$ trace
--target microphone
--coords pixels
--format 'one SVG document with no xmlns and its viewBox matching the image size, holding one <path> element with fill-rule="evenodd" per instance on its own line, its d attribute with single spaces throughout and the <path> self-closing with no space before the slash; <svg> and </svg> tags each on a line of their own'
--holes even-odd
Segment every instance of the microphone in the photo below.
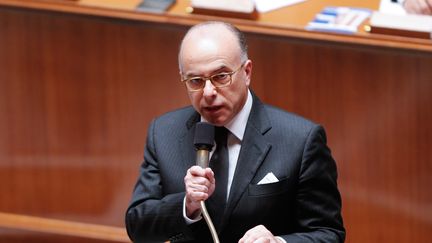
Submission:
<svg viewBox="0 0 432 243">
<path fill-rule="evenodd" d="M 203 167 L 201 168 L 205 168 L 209 166 L 209 153 L 211 150 L 213 146 L 214 140 L 214 126 L 208 123 L 204 122 L 200 122 L 196 124 L 195 131 L 194 144 L 197 151 L 196 162 L 197 165 Z"/>
<path fill-rule="evenodd" d="M 195 130 L 194 145 L 197 151 L 196 156 L 196 164 L 203 168 L 207 168 L 209 165 L 209 153 L 213 147 L 214 139 L 214 130 L 215 132 L 214 126 L 208 123 L 204 122 L 198 122 L 196 125 Z M 212 222 L 205 205 L 204 201 L 201 201 L 200 204 L 201 210 L 205 220 L 209 228 L 214 243 L 219 243 L 219 238 L 218 240 L 217 232 Z"/>
</svg>

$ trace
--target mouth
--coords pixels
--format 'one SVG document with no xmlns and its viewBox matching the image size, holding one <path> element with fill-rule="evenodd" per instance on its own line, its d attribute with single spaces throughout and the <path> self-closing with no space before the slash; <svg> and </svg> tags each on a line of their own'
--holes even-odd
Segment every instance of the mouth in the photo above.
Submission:
<svg viewBox="0 0 432 243">
<path fill-rule="evenodd" d="M 218 111 L 223 108 L 221 107 L 223 106 L 212 106 L 210 107 L 205 107 L 203 108 L 205 112 L 213 113 Z"/>
</svg>

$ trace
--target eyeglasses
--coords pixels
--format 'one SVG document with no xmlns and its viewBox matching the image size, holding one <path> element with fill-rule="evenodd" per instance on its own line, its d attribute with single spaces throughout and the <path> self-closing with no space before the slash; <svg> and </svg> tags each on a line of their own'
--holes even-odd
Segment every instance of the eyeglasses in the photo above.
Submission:
<svg viewBox="0 0 432 243">
<path fill-rule="evenodd" d="M 185 83 L 189 91 L 198 91 L 202 90 L 205 86 L 207 80 L 211 80 L 210 81 L 214 87 L 219 88 L 227 86 L 231 84 L 232 80 L 232 75 L 233 75 L 241 69 L 244 65 L 244 62 L 239 68 L 234 71 L 228 72 L 223 72 L 212 75 L 208 77 L 200 77 L 198 76 L 185 79 L 181 80 L 181 81 Z"/>
</svg>

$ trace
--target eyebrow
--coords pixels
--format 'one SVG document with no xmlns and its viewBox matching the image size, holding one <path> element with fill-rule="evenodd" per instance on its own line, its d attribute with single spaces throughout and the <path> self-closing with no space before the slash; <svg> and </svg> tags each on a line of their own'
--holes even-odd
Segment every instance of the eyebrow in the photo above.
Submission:
<svg viewBox="0 0 432 243">
<path fill-rule="evenodd" d="M 229 67 L 225 65 L 222 65 L 220 66 L 216 69 L 212 71 L 211 71 L 209 76 L 211 76 L 215 74 L 217 74 L 221 72 L 223 72 L 227 69 L 229 69 Z M 190 74 L 185 74 L 185 77 L 191 78 L 189 77 L 205 77 L 202 75 L 200 75 L 192 73 Z"/>
</svg>

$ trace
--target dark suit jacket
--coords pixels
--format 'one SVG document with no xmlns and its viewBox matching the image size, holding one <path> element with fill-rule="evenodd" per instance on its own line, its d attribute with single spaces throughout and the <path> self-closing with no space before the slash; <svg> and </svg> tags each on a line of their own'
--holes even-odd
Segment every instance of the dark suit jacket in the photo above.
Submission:
<svg viewBox="0 0 432 243">
<path fill-rule="evenodd" d="M 238 242 L 245 232 L 261 223 L 274 234 L 282 237 L 288 242 L 344 242 L 345 234 L 341 216 L 341 200 L 337 185 L 337 169 L 329 149 L 326 145 L 326 136 L 322 127 L 300 117 L 261 103 L 257 97 L 253 95 L 253 104 L 244 135 L 227 205 L 219 235 L 221 243 Z M 185 194 L 184 179 L 187 169 L 194 165 L 196 153 L 193 144 L 195 123 L 201 118 L 191 106 L 166 114 L 154 120 L 149 127 L 143 162 L 139 178 L 135 187 L 130 205 L 126 213 L 126 229 L 133 242 L 161 242 L 167 240 L 174 242 L 213 242 L 204 219 L 190 225 L 186 225 L 182 212 Z M 280 182 L 260 185 L 256 185 L 268 172 L 273 172 Z"/>
</svg>

